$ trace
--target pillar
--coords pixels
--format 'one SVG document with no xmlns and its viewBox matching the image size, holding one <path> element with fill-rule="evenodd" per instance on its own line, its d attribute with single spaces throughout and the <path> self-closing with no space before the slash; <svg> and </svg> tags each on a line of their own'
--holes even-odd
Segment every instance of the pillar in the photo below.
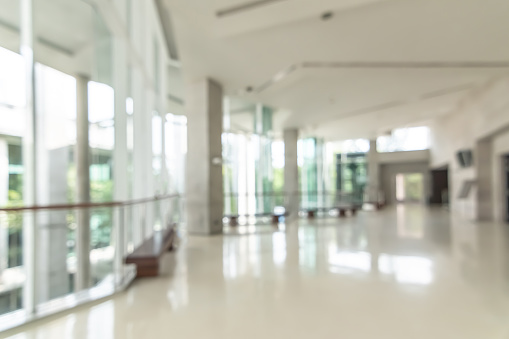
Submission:
<svg viewBox="0 0 509 339">
<path fill-rule="evenodd" d="M 377 203 L 379 199 L 378 198 L 380 184 L 379 181 L 379 165 L 377 148 L 376 143 L 376 139 L 372 139 L 374 140 L 370 140 L 370 147 L 369 151 L 367 155 L 367 164 L 368 180 L 365 191 L 365 202 L 370 203 Z"/>
<path fill-rule="evenodd" d="M 190 233 L 201 234 L 217 234 L 222 232 L 223 203 L 224 199 L 222 177 L 222 146 L 221 142 L 222 128 L 222 111 L 223 93 L 221 85 L 210 79 L 203 79 L 188 85 L 188 92 L 186 97 L 188 125 L 188 149 L 186 175 L 186 184 L 187 226 Z"/>
<path fill-rule="evenodd" d="M 114 117 L 115 135 L 115 145 L 113 151 L 113 158 L 114 200 L 119 201 L 126 200 L 128 195 L 128 181 L 126 168 L 128 167 L 127 146 L 127 115 L 126 108 L 127 86 L 127 70 L 126 49 L 124 39 L 115 38 L 113 42 L 113 51 L 115 60 L 113 77 L 115 94 L 115 113 Z"/>
<path fill-rule="evenodd" d="M 477 174 L 477 219 L 480 221 L 493 221 L 493 203 L 492 186 L 493 171 L 492 156 L 493 152 L 492 147 L 492 139 L 484 139 L 477 142 L 474 154 L 474 158 Z"/>
<path fill-rule="evenodd" d="M 77 129 L 77 142 L 75 152 L 75 156 L 77 184 L 76 190 L 77 198 L 77 203 L 90 203 L 90 159 L 89 136 L 88 99 L 88 83 L 89 79 L 81 74 L 77 78 L 77 119 L 76 123 Z M 90 265 L 90 222 L 90 217 L 88 209 L 80 209 L 78 212 L 78 225 L 76 235 L 76 244 L 77 270 L 75 278 L 76 286 L 77 291 L 85 289 L 91 286 Z"/>
<path fill-rule="evenodd" d="M 288 217 L 291 220 L 298 217 L 299 207 L 299 193 L 298 170 L 297 145 L 298 139 L 298 129 L 288 129 L 283 131 L 283 137 L 285 148 L 285 157 L 284 180 L 284 191 L 287 197 L 287 202 L 286 209 L 289 214 Z"/>
<path fill-rule="evenodd" d="M 69 166 L 69 155 L 71 151 L 66 135 L 60 132 L 66 128 L 65 120 L 67 112 L 60 110 L 52 110 L 51 96 L 55 89 L 49 86 L 44 72 L 36 72 L 36 84 L 37 94 L 35 98 L 37 111 L 36 118 L 36 125 L 38 129 L 36 137 L 36 149 L 37 155 L 36 178 L 37 201 L 38 205 L 56 205 L 68 203 L 67 190 L 67 173 Z M 67 270 L 67 237 L 68 231 L 66 210 L 50 210 L 37 213 L 37 269 L 38 273 L 37 290 L 37 302 L 43 302 L 69 294 L 69 278 Z"/>
<path fill-rule="evenodd" d="M 69 279 L 67 269 L 67 235 L 68 231 L 67 224 L 67 210 L 52 210 L 38 213 L 37 219 L 38 231 L 37 265 L 38 271 L 37 298 L 38 302 L 44 302 L 69 294 Z M 40 137 L 37 146 L 42 148 L 38 153 L 38 178 L 43 178 L 37 182 L 38 198 L 38 203 L 42 205 L 67 204 L 67 174 L 69 154 L 69 147 L 50 148 Z M 39 125 L 46 127 L 38 136 L 43 137 L 44 130 L 49 131 L 51 120 Z M 50 112 L 41 112 L 50 115 Z"/>
<path fill-rule="evenodd" d="M 36 203 L 36 176 L 35 172 L 36 164 L 35 138 L 36 134 L 36 130 L 34 96 L 34 68 L 33 45 L 33 0 L 20 0 L 20 51 L 24 60 L 25 68 L 26 109 L 25 114 L 25 133 L 23 137 L 23 163 L 24 167 L 23 182 L 23 203 L 27 206 L 34 206 Z M 25 271 L 26 281 L 23 291 L 23 306 L 27 315 L 35 314 L 36 308 L 36 261 L 36 233 L 37 233 L 35 212 L 26 216 L 23 220 L 23 266 Z"/>
<path fill-rule="evenodd" d="M 128 200 L 129 190 L 128 169 L 127 128 L 127 113 L 126 106 L 127 88 L 128 84 L 126 51 L 125 40 L 115 37 L 113 41 L 113 56 L 115 61 L 113 65 L 113 82 L 115 93 L 114 131 L 115 135 L 115 141 L 113 151 L 113 196 L 115 201 L 124 201 Z M 123 259 L 125 252 L 125 243 L 126 215 L 123 208 L 118 207 L 113 210 L 113 241 L 115 248 L 115 254 L 114 265 L 118 280 L 123 277 Z"/>
<path fill-rule="evenodd" d="M 132 79 L 133 91 L 132 95 L 133 99 L 133 115 L 132 119 L 133 123 L 133 199 L 143 199 L 150 196 L 146 182 L 148 177 L 153 176 L 152 171 L 152 163 L 151 134 L 150 130 L 151 122 L 151 116 L 150 111 L 146 111 L 145 103 L 146 99 L 144 79 L 141 72 L 138 68 L 133 68 L 131 73 Z M 133 211 L 132 235 L 133 239 L 133 246 L 138 246 L 145 238 L 144 232 L 146 220 L 146 212 L 143 205 L 136 205 L 132 207 Z"/>
</svg>

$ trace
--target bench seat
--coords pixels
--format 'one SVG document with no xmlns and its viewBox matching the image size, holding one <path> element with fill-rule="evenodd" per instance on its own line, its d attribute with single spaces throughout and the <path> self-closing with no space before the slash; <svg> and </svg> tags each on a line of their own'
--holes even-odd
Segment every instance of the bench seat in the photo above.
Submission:
<svg viewBox="0 0 509 339">
<path fill-rule="evenodd" d="M 164 230 L 154 232 L 154 233 L 151 237 L 147 239 L 130 254 L 125 257 L 125 264 L 135 264 L 137 268 L 137 277 L 153 277 L 159 275 L 159 266 L 161 258 L 167 251 L 173 250 L 176 232 L 175 231 L 175 225 L 172 225 Z"/>
</svg>

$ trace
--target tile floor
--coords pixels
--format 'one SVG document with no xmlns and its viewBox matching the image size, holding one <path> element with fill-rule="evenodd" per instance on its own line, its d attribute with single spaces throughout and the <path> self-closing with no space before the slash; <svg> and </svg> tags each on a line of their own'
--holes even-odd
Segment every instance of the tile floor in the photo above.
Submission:
<svg viewBox="0 0 509 339">
<path fill-rule="evenodd" d="M 342 219 L 301 220 L 278 230 L 265 227 L 245 227 L 240 233 L 221 236 L 184 238 L 177 253 L 165 257 L 165 274 L 159 278 L 138 280 L 126 292 L 100 303 L 80 308 L 70 313 L 40 321 L 0 336 L 17 339 L 34 338 L 123 338 L 222 338 L 259 338 L 431 339 L 509 339 L 509 225 L 477 224 L 452 218 L 447 211 L 407 204 L 377 212 L 361 212 L 358 216 Z"/>
</svg>

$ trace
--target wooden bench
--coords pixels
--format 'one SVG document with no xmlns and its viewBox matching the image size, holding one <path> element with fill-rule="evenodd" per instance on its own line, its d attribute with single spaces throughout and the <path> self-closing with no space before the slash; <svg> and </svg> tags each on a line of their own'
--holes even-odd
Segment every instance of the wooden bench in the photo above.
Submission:
<svg viewBox="0 0 509 339">
<path fill-rule="evenodd" d="M 316 215 L 316 214 L 318 211 L 318 209 L 308 209 L 307 211 L 306 209 L 308 219 L 314 219 Z"/>
<path fill-rule="evenodd" d="M 276 225 L 277 224 L 279 224 L 281 216 L 282 217 L 287 217 L 288 215 L 288 213 L 286 212 L 282 214 L 271 214 L 272 218 L 272 223 Z"/>
<path fill-rule="evenodd" d="M 176 232 L 174 224 L 164 230 L 155 232 L 151 237 L 147 239 L 129 255 L 125 257 L 125 264 L 135 264 L 137 268 L 137 278 L 142 277 L 153 277 L 159 275 L 159 265 L 161 258 L 165 252 L 173 250 Z"/>
<path fill-rule="evenodd" d="M 254 215 L 254 217 L 271 217 L 271 218 L 273 224 L 277 224 L 280 222 L 280 218 L 289 215 L 286 213 L 282 214 L 268 213 L 259 213 Z M 234 227 L 239 225 L 238 222 L 240 215 L 225 215 L 224 217 L 228 218 L 229 220 L 229 225 Z"/>
<path fill-rule="evenodd" d="M 355 216 L 359 207 L 355 205 L 350 205 L 352 206 L 342 206 L 337 208 L 339 213 L 338 216 L 341 217 L 346 217 L 346 213 L 347 211 L 351 211 L 352 216 Z"/>
</svg>

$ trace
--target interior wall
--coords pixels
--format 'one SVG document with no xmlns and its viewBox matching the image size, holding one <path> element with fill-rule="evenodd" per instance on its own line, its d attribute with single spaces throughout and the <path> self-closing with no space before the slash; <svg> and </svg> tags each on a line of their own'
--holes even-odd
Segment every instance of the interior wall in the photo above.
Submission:
<svg viewBox="0 0 509 339">
<path fill-rule="evenodd" d="M 506 186 L 504 168 L 504 162 L 503 158 L 505 155 L 509 155 L 509 130 L 508 130 L 495 136 L 492 141 L 492 148 L 493 152 L 492 157 L 493 197 L 493 213 L 495 221 L 505 221 L 507 212 L 505 190 Z"/>
<path fill-rule="evenodd" d="M 394 152 L 378 153 L 377 158 L 380 164 L 400 163 L 421 162 L 429 162 L 430 158 L 430 150 L 421 150 L 419 151 L 410 151 Z"/>
<path fill-rule="evenodd" d="M 400 173 L 420 173 L 423 175 L 424 195 L 424 200 L 427 201 L 430 194 L 430 184 L 429 163 L 421 161 L 422 162 L 403 162 L 382 164 L 380 169 L 381 185 L 381 189 L 385 194 L 386 204 L 394 204 L 397 202 L 396 197 L 396 175 Z"/>
<path fill-rule="evenodd" d="M 449 165 L 449 173 L 450 208 L 453 212 L 467 219 L 485 219 L 494 218 L 498 220 L 501 218 L 501 154 L 509 150 L 508 142 L 509 138 L 506 131 L 509 125 L 509 77 L 503 77 L 492 81 L 470 93 L 461 101 L 456 109 L 448 115 L 436 120 L 431 127 L 431 167 L 436 168 Z M 460 168 L 455 153 L 462 149 L 473 149 L 474 165 L 468 168 Z M 476 186 L 471 192 L 467 199 L 459 199 L 459 193 L 465 180 L 474 180 L 483 185 L 481 193 Z M 491 195 L 493 199 L 491 205 L 492 213 L 480 215 L 479 208 L 484 211 L 487 206 L 479 205 L 480 195 Z M 492 154 L 486 158 L 485 149 L 479 157 L 479 153 L 484 148 L 479 146 L 485 141 L 493 142 L 492 147 L 488 147 L 488 152 Z M 491 178 L 487 178 L 485 173 L 486 167 L 491 174 Z M 486 164 L 486 160 L 491 158 L 491 163 Z"/>
</svg>

